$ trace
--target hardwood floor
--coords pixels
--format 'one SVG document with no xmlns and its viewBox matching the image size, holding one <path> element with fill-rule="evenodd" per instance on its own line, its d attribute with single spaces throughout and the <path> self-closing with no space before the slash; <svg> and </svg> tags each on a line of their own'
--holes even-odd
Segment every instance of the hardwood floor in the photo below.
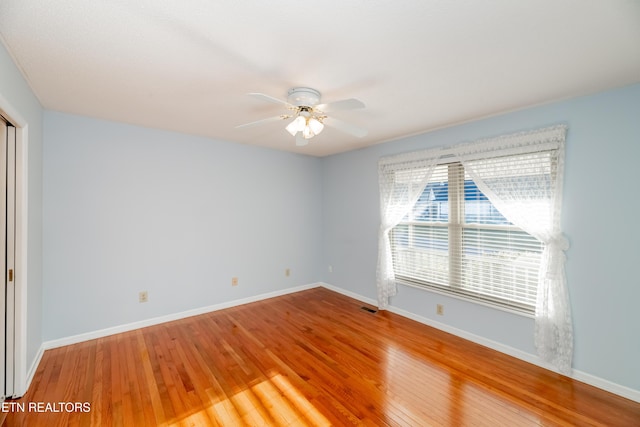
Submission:
<svg viewBox="0 0 640 427">
<path fill-rule="evenodd" d="M 46 351 L 27 395 L 4 405 L 15 405 L 7 414 L 3 426 L 156 426 L 217 426 L 263 425 L 286 426 L 326 425 L 415 426 L 553 426 L 557 425 L 640 426 L 640 404 L 575 381 L 388 312 L 370 313 L 361 309 L 362 303 L 320 287 L 310 290 L 60 348 Z"/>
</svg>

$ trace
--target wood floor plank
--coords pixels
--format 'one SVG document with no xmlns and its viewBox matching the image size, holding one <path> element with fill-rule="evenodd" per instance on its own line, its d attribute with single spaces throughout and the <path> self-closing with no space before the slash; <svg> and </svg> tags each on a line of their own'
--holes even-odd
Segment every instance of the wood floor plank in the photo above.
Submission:
<svg viewBox="0 0 640 427">
<path fill-rule="evenodd" d="M 360 309 L 363 303 L 323 288 L 314 289 L 46 351 L 26 395 L 14 403 L 25 405 L 63 405 L 86 404 L 90 410 L 10 411 L 1 426 L 239 426 L 243 425 L 296 426 L 362 425 L 367 426 L 574 426 L 640 426 L 640 403 L 633 402 L 386 311 L 371 313 Z"/>
</svg>

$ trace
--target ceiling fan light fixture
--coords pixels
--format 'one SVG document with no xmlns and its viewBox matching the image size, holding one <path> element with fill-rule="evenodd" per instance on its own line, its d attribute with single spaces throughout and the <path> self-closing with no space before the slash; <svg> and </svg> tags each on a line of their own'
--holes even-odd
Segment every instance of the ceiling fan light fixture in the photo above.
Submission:
<svg viewBox="0 0 640 427">
<path fill-rule="evenodd" d="M 293 121 L 286 126 L 286 130 L 293 136 L 295 136 L 297 132 L 302 131 L 305 129 L 306 125 L 306 121 L 305 117 L 301 116 L 297 116 Z"/>
<path fill-rule="evenodd" d="M 314 135 L 317 135 L 323 131 L 324 125 L 321 121 L 314 117 L 313 117 L 308 120 L 308 127 L 310 128 Z"/>
<path fill-rule="evenodd" d="M 296 146 L 303 146 L 308 144 L 310 139 L 322 132 L 324 128 L 324 119 L 328 119 L 326 112 L 364 108 L 365 104 L 356 99 L 346 99 L 330 103 L 320 104 L 320 94 L 317 90 L 305 87 L 293 87 L 288 92 L 287 102 L 261 93 L 250 93 L 250 95 L 272 103 L 283 104 L 290 112 L 282 115 L 237 126 L 236 128 L 250 127 L 259 124 L 293 118 L 285 127 L 286 131 L 296 138 Z M 330 125 L 348 134 L 361 138 L 367 134 L 366 130 L 348 124 L 332 117 Z"/>
<path fill-rule="evenodd" d="M 295 136 L 298 131 L 297 128 L 297 126 L 294 119 L 293 121 L 288 124 L 285 129 L 293 136 Z"/>
<path fill-rule="evenodd" d="M 316 135 L 315 134 L 311 129 L 309 126 L 305 126 L 303 130 L 303 136 L 305 139 L 309 139 Z"/>
</svg>

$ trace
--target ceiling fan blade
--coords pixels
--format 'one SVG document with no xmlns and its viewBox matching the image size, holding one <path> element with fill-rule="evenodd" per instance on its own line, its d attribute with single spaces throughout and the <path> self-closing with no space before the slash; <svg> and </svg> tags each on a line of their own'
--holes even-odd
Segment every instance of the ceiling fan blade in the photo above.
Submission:
<svg viewBox="0 0 640 427">
<path fill-rule="evenodd" d="M 249 93 L 248 95 L 258 99 L 277 104 L 281 105 L 285 105 L 288 109 L 289 108 L 293 109 L 294 107 L 290 104 L 287 102 L 277 98 L 261 93 Z"/>
<path fill-rule="evenodd" d="M 360 138 L 364 137 L 368 134 L 368 130 L 347 123 L 332 117 L 326 117 L 322 122 L 327 125 L 335 128 L 341 131 Z"/>
<path fill-rule="evenodd" d="M 319 104 L 312 107 L 323 112 L 330 112 L 335 111 L 357 109 L 366 107 L 364 103 L 357 99 L 351 98 L 352 99 L 347 99 L 324 104 Z"/>
<path fill-rule="evenodd" d="M 296 135 L 296 146 L 304 146 L 308 144 L 309 142 L 309 140 L 304 138 L 302 132 L 297 132 Z"/>
<path fill-rule="evenodd" d="M 276 121 L 286 120 L 292 116 L 286 115 L 279 115 L 281 116 L 277 116 L 264 119 L 248 123 L 235 126 L 236 129 L 253 127 L 256 126 Z"/>
</svg>

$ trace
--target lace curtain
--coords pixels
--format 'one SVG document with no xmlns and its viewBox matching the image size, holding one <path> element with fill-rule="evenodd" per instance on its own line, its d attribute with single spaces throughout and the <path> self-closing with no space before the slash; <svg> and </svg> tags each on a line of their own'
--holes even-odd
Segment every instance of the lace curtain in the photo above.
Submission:
<svg viewBox="0 0 640 427">
<path fill-rule="evenodd" d="M 447 149 L 430 150 L 381 159 L 379 165 L 381 201 L 381 219 L 377 273 L 378 303 L 380 309 L 388 307 L 388 298 L 396 294 L 395 274 L 393 268 L 390 233 L 416 203 L 440 158 L 452 157 L 461 162 L 472 180 L 507 220 L 533 236 L 544 244 L 539 279 L 535 315 L 535 345 L 540 358 L 567 375 L 571 372 L 573 345 L 573 336 L 570 305 L 564 269 L 565 261 L 564 251 L 568 249 L 568 243 L 560 228 L 560 219 L 566 126 L 562 125 L 463 144 Z M 548 157 L 540 163 L 540 156 Z"/>
<path fill-rule="evenodd" d="M 385 309 L 388 305 L 389 297 L 395 295 L 397 290 L 393 265 L 390 231 L 407 215 L 418 199 L 426 186 L 438 161 L 438 157 L 429 152 L 417 152 L 398 156 L 384 158 L 379 161 L 380 209 L 381 223 L 379 232 L 377 274 L 378 308 Z"/>
<path fill-rule="evenodd" d="M 544 244 L 539 274 L 535 316 L 535 345 L 540 358 L 567 375 L 571 372 L 573 340 L 571 313 L 564 269 L 565 261 L 564 251 L 568 249 L 568 242 L 560 230 L 560 213 L 562 198 L 562 184 L 564 157 L 565 125 L 531 132 L 503 136 L 456 147 L 452 150 L 464 166 L 465 170 L 480 189 L 507 220 L 536 238 Z"/>
</svg>

